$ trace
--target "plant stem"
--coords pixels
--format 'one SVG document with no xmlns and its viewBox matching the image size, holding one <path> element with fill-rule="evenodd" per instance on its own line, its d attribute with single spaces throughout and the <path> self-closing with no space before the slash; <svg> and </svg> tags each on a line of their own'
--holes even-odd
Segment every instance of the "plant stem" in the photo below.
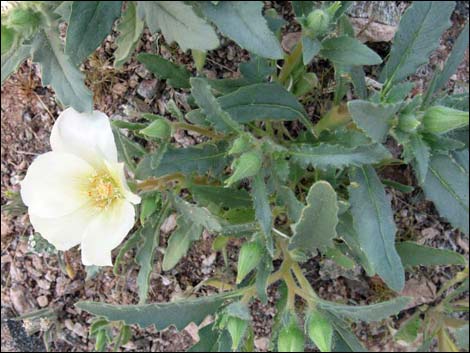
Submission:
<svg viewBox="0 0 470 353">
<path fill-rule="evenodd" d="M 223 139 L 224 135 L 217 133 L 212 130 L 205 128 L 197 126 L 182 122 L 174 122 L 172 125 L 176 128 L 193 131 L 205 136 L 216 139 Z"/>
</svg>

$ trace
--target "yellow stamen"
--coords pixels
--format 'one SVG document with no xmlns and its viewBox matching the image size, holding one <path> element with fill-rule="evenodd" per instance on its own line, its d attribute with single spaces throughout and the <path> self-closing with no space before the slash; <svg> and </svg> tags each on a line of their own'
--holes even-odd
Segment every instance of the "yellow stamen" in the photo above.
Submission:
<svg viewBox="0 0 470 353">
<path fill-rule="evenodd" d="M 90 199 L 95 206 L 101 209 L 106 208 L 115 200 L 123 197 L 118 186 L 116 182 L 109 174 L 105 172 L 100 173 L 96 173 L 90 177 L 87 189 L 87 194 Z"/>
</svg>

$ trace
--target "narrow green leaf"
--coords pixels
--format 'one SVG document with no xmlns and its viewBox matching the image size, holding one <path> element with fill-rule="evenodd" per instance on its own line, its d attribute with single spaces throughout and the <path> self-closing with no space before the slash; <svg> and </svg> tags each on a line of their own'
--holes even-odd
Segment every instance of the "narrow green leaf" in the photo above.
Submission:
<svg viewBox="0 0 470 353">
<path fill-rule="evenodd" d="M 445 217 L 455 227 L 460 229 L 467 234 L 469 234 L 469 185 L 468 180 L 469 176 L 468 169 L 468 150 L 464 150 L 456 154 L 458 158 L 463 157 L 457 160 L 447 155 L 436 155 L 432 157 L 425 183 L 422 186 L 427 198 L 433 201 L 441 216 Z M 466 160 L 467 168 L 461 163 Z"/>
<path fill-rule="evenodd" d="M 234 121 L 227 112 L 223 111 L 219 103 L 212 93 L 209 85 L 205 79 L 201 78 L 191 78 L 190 81 L 192 95 L 198 105 L 211 123 L 217 130 L 227 132 L 232 130 L 236 132 L 242 132 L 242 129 L 237 122 Z"/>
<path fill-rule="evenodd" d="M 456 252 L 445 249 L 439 249 L 425 246 L 410 242 L 401 242 L 396 244 L 396 248 L 402 260 L 403 266 L 407 268 L 420 265 L 424 266 L 445 265 L 465 265 L 466 263 L 465 257 Z"/>
<path fill-rule="evenodd" d="M 268 300 L 267 294 L 268 278 L 274 269 L 272 263 L 272 259 L 270 255 L 265 253 L 265 254 L 258 265 L 256 271 L 256 283 L 255 283 L 257 291 L 258 297 L 262 303 L 266 304 Z"/>
<path fill-rule="evenodd" d="M 394 222 L 393 213 L 390 201 L 387 196 L 380 180 L 372 166 L 367 166 L 362 168 L 357 168 L 351 171 L 350 175 L 351 183 L 349 190 L 351 207 L 354 223 L 354 227 L 357 231 L 359 244 L 372 266 L 379 276 L 381 276 L 390 288 L 398 292 L 402 290 L 404 285 L 404 272 L 401 260 L 395 248 L 395 242 L 396 226 Z"/>
<path fill-rule="evenodd" d="M 118 153 L 119 161 L 124 162 L 126 166 L 130 170 L 134 172 L 136 167 L 133 159 L 142 157 L 146 152 L 140 145 L 132 141 L 121 133 L 117 128 L 113 127 L 112 129 Z"/>
<path fill-rule="evenodd" d="M 190 348 L 189 347 L 188 352 L 216 352 L 218 347 L 219 331 L 214 328 L 214 324 L 209 324 L 198 331 L 199 338 L 199 342 L 198 342 Z"/>
<path fill-rule="evenodd" d="M 207 206 L 210 204 L 215 204 L 220 207 L 229 209 L 232 208 L 248 208 L 252 207 L 252 201 L 250 195 L 246 190 L 223 187 L 219 186 L 203 185 L 197 185 L 193 184 L 189 188 L 195 200 L 200 204 Z"/>
<path fill-rule="evenodd" d="M 429 163 L 431 156 L 431 152 L 430 148 L 420 135 L 416 134 L 412 134 L 410 138 L 410 143 L 405 146 L 405 155 L 412 157 L 409 159 L 414 159 L 413 167 L 415 167 L 416 173 L 418 179 L 420 184 L 424 184 L 426 176 L 428 172 Z"/>
<path fill-rule="evenodd" d="M 312 60 L 320 51 L 322 47 L 322 45 L 318 39 L 314 38 L 312 38 L 308 35 L 302 34 L 302 51 L 303 49 L 302 56 L 304 65 L 308 65 Z"/>
<path fill-rule="evenodd" d="M 141 18 L 145 18 L 145 22 L 153 34 L 161 30 L 167 43 L 177 42 L 184 52 L 188 49 L 209 50 L 215 49 L 219 44 L 218 38 L 214 30 L 206 21 L 199 17 L 191 6 L 182 1 L 138 1 L 138 12 Z"/>
<path fill-rule="evenodd" d="M 371 102 L 358 100 L 348 102 L 348 108 L 352 118 L 359 128 L 361 129 L 376 142 L 383 142 L 391 126 L 393 117 L 400 107 L 400 104 L 376 104 Z"/>
<path fill-rule="evenodd" d="M 71 106 L 80 112 L 91 112 L 93 108 L 92 94 L 84 83 L 84 76 L 75 66 L 71 61 L 68 55 L 64 54 L 58 35 L 58 33 L 50 31 L 46 32 L 40 31 L 37 35 L 33 44 L 33 61 L 41 65 L 42 81 L 44 85 L 51 85 L 61 103 L 66 106 Z"/>
<path fill-rule="evenodd" d="M 340 36 L 323 40 L 321 43 L 320 55 L 336 64 L 349 66 L 372 65 L 377 65 L 383 62 L 380 56 L 356 39 L 348 36 Z"/>
<path fill-rule="evenodd" d="M 191 75 L 189 71 L 187 71 L 185 67 L 175 64 L 170 61 L 163 58 L 157 55 L 146 53 L 141 53 L 137 55 L 137 60 L 145 65 L 148 70 L 158 77 L 162 79 L 166 79 L 168 84 L 174 88 L 190 88 L 189 79 Z"/>
<path fill-rule="evenodd" d="M 298 101 L 296 97 L 279 84 L 275 83 L 261 83 L 243 87 L 233 93 L 217 98 L 223 110 L 229 113 L 234 120 L 240 123 L 245 123 L 257 120 L 294 120 L 307 115 L 303 107 Z"/>
<path fill-rule="evenodd" d="M 262 165 L 262 154 L 258 151 L 255 150 L 244 153 L 232 163 L 232 167 L 233 171 L 232 175 L 224 182 L 226 186 L 230 186 L 235 183 L 243 179 L 254 176 L 259 172 Z"/>
<path fill-rule="evenodd" d="M 406 297 L 399 297 L 391 300 L 371 305 L 357 306 L 344 305 L 322 300 L 318 302 L 318 307 L 334 314 L 335 315 L 356 321 L 361 320 L 359 321 L 370 322 L 379 321 L 389 317 L 389 316 L 398 314 L 402 310 L 404 310 L 410 301 L 410 298 Z"/>
<path fill-rule="evenodd" d="M 136 324 L 143 328 L 153 325 L 158 330 L 162 330 L 171 325 L 175 326 L 179 330 L 185 328 L 189 323 L 193 322 L 198 325 L 209 315 L 214 314 L 226 300 L 227 294 L 222 294 L 192 299 L 188 299 L 165 303 L 158 303 L 139 305 L 114 305 L 97 302 L 83 301 L 76 303 L 77 307 L 90 313 L 96 316 L 101 316 L 110 321 L 122 321 L 127 325 Z"/>
<path fill-rule="evenodd" d="M 121 10 L 122 1 L 74 1 L 72 5 L 72 10 L 68 24 L 65 49 L 65 52 L 75 66 L 79 66 L 91 53 L 93 53 L 111 31 L 114 23 L 115 19 L 119 17 Z"/>
<path fill-rule="evenodd" d="M 386 159 L 392 158 L 390 153 L 382 144 L 371 144 L 354 147 L 349 147 L 338 145 L 326 144 L 322 144 L 316 145 L 310 145 L 304 144 L 293 146 L 289 153 L 294 161 L 298 163 L 303 167 L 311 166 L 322 169 L 331 168 L 343 168 L 349 166 L 360 166 L 366 164 L 371 164 L 378 163 Z"/>
<path fill-rule="evenodd" d="M 395 36 L 389 59 L 388 60 L 380 75 L 380 81 L 397 82 L 403 80 L 408 76 L 416 72 L 417 68 L 428 61 L 431 53 L 439 46 L 439 40 L 442 34 L 450 25 L 449 18 L 455 6 L 454 1 L 419 1 L 413 3 L 404 14 L 401 19 L 398 30 Z"/>
<path fill-rule="evenodd" d="M 314 253 L 319 250 L 323 252 L 333 245 L 333 240 L 336 236 L 336 228 L 338 221 L 338 211 L 337 196 L 335 191 L 329 183 L 325 181 L 317 181 L 311 188 L 306 199 L 307 204 L 302 211 L 300 218 L 297 223 L 294 224 L 293 229 L 294 234 L 290 241 L 289 250 L 299 248 L 305 251 Z"/>
<path fill-rule="evenodd" d="M 114 54 L 114 67 L 120 67 L 129 60 L 133 53 L 141 36 L 144 27 L 144 23 L 137 14 L 136 6 L 134 1 L 129 1 L 127 4 L 127 10 L 123 13 L 119 23 L 115 29 L 120 32 L 115 41 L 117 48 Z"/>
<path fill-rule="evenodd" d="M 408 343 L 412 343 L 418 338 L 419 330 L 423 322 L 420 317 L 420 313 L 418 311 L 400 327 L 398 331 L 394 336 L 395 340 L 399 340 L 404 341 Z"/>
<path fill-rule="evenodd" d="M 268 26 L 266 20 L 262 15 L 263 4 L 259 1 L 223 1 L 215 5 L 209 2 L 201 2 L 200 5 L 205 16 L 216 25 L 221 32 L 232 39 L 243 48 L 257 55 L 272 59 L 283 59 L 283 54 L 279 42 Z"/>
<path fill-rule="evenodd" d="M 271 229 L 273 220 L 269 200 L 269 196 L 264 179 L 263 174 L 264 173 L 260 173 L 253 178 L 251 188 L 252 186 L 251 193 L 253 200 L 253 206 L 254 204 L 256 218 L 260 225 L 264 235 L 267 249 L 270 255 L 273 256 L 274 252 L 274 247 L 271 233 Z"/>
<path fill-rule="evenodd" d="M 198 240 L 202 233 L 202 228 L 199 224 L 186 221 L 184 217 L 179 217 L 176 222 L 178 227 L 170 236 L 163 260 L 162 265 L 163 271 L 167 271 L 175 267 L 182 257 L 184 257 L 189 249 L 193 241 Z"/>
<path fill-rule="evenodd" d="M 277 194 L 279 198 L 284 205 L 287 209 L 287 212 L 290 220 L 295 223 L 300 219 L 302 211 L 305 205 L 297 199 L 293 190 L 286 186 L 281 186 Z"/>
</svg>

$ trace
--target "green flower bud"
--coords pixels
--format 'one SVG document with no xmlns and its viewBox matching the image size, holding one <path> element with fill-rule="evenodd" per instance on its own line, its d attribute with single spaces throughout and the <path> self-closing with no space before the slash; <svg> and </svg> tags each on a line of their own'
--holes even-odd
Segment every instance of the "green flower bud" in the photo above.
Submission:
<svg viewBox="0 0 470 353">
<path fill-rule="evenodd" d="M 292 314 L 289 324 L 281 329 L 279 333 L 278 340 L 278 352 L 303 352 L 305 343 L 304 335 L 297 322 L 296 318 L 294 314 Z"/>
<path fill-rule="evenodd" d="M 330 322 L 320 313 L 316 310 L 312 310 L 308 315 L 306 324 L 307 332 L 310 338 L 321 352 L 329 352 L 331 351 L 333 332 L 333 328 Z"/>
<path fill-rule="evenodd" d="M 238 260 L 237 271 L 237 276 L 236 283 L 239 284 L 246 276 L 250 272 L 255 268 L 256 268 L 260 261 L 263 254 L 263 248 L 261 244 L 257 242 L 247 242 L 242 245 L 240 251 Z"/>
<path fill-rule="evenodd" d="M 323 34 L 328 29 L 330 21 L 330 17 L 329 17 L 328 13 L 323 10 L 319 9 L 317 9 L 308 14 L 306 22 L 307 26 L 313 33 L 316 36 Z"/>
<path fill-rule="evenodd" d="M 469 112 L 462 111 L 447 107 L 443 106 L 433 106 L 428 109 L 425 113 L 423 119 L 424 131 L 431 133 L 438 134 L 442 134 L 450 131 L 456 129 L 463 127 L 468 126 L 469 122 Z"/>
<path fill-rule="evenodd" d="M 171 136 L 171 127 L 169 123 L 164 119 L 159 119 L 155 120 L 149 125 L 145 128 L 139 131 L 143 134 L 150 137 L 162 139 L 166 139 Z"/>
<path fill-rule="evenodd" d="M 242 153 L 248 151 L 251 147 L 250 139 L 248 135 L 244 134 L 234 140 L 234 141 L 231 148 L 228 152 L 229 155 Z"/>
<path fill-rule="evenodd" d="M 22 6 L 16 6 L 9 11 L 6 18 L 6 25 L 11 28 L 18 32 L 23 34 L 24 37 L 29 37 L 36 31 L 39 26 L 41 22 L 42 17 L 40 13 L 30 8 Z"/>
<path fill-rule="evenodd" d="M 229 186 L 236 182 L 240 180 L 248 177 L 255 176 L 259 171 L 261 167 L 262 163 L 262 159 L 261 155 L 258 151 L 244 152 L 239 158 L 232 163 L 232 167 L 234 170 L 232 176 L 225 181 L 225 185 Z"/>
<path fill-rule="evenodd" d="M 421 122 L 417 119 L 416 115 L 412 113 L 407 113 L 409 114 L 404 114 L 400 116 L 399 121 L 399 127 L 402 131 L 407 132 L 413 132 L 417 130 L 417 129 L 421 124 Z"/>
<path fill-rule="evenodd" d="M 9 51 L 13 46 L 16 40 L 17 36 L 17 32 L 13 29 L 2 25 L 1 28 L 1 55 L 2 55 Z"/>
<path fill-rule="evenodd" d="M 248 322 L 237 317 L 231 317 L 227 318 L 227 329 L 232 339 L 232 351 L 236 351 L 245 335 L 246 331 L 248 327 Z"/>
<path fill-rule="evenodd" d="M 296 83 L 293 90 L 294 95 L 298 96 L 302 96 L 310 92 L 315 88 L 318 86 L 318 79 L 315 73 L 310 72 L 305 74 L 300 77 L 300 78 Z"/>
</svg>

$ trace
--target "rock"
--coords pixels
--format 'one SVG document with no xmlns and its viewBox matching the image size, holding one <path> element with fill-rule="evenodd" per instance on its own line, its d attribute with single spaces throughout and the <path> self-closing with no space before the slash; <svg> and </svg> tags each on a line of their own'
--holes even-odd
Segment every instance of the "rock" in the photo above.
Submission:
<svg viewBox="0 0 470 353">
<path fill-rule="evenodd" d="M 193 323 L 188 324 L 184 329 L 184 331 L 190 335 L 192 339 L 195 343 L 199 342 L 200 338 L 198 334 L 199 330 L 198 326 L 194 323 Z"/>
<path fill-rule="evenodd" d="M 11 302 L 14 308 L 19 314 L 23 314 L 33 310 L 34 306 L 29 295 L 29 291 L 24 287 L 20 285 L 15 285 L 10 288 L 10 294 L 9 292 Z"/>
<path fill-rule="evenodd" d="M 51 285 L 50 282 L 49 282 L 45 280 L 41 279 L 37 281 L 38 286 L 42 289 L 47 290 L 49 290 Z"/>
<path fill-rule="evenodd" d="M 112 90 L 113 93 L 118 96 L 122 96 L 126 93 L 127 89 L 127 87 L 125 84 L 119 83 L 117 83 L 113 85 Z"/>
<path fill-rule="evenodd" d="M 168 234 L 172 232 L 176 227 L 176 221 L 177 215 L 175 212 L 168 217 L 166 219 L 163 223 L 160 229 L 162 232 Z"/>
<path fill-rule="evenodd" d="M 158 84 L 158 80 L 156 79 L 152 79 L 148 80 L 143 80 L 139 85 L 137 89 L 137 92 L 142 98 L 150 100 L 154 98 L 157 92 Z"/>
<path fill-rule="evenodd" d="M 44 296 L 39 296 L 37 299 L 37 301 L 40 307 L 46 307 L 49 303 L 47 296 L 43 295 Z"/>
<path fill-rule="evenodd" d="M 431 302 L 435 299 L 436 293 L 436 286 L 430 281 L 425 278 L 420 279 L 411 279 L 406 282 L 403 290 L 400 295 L 411 297 L 412 299 L 406 308 L 408 309 L 427 303 Z"/>
<path fill-rule="evenodd" d="M 366 1 L 355 1 L 353 5 L 348 9 L 347 13 L 350 18 L 350 21 L 359 40 L 363 42 L 387 42 L 392 41 L 398 27 L 400 16 L 400 12 L 395 2 L 387 1 L 376 1 L 372 2 Z"/>
<path fill-rule="evenodd" d="M 254 344 L 258 351 L 266 351 L 268 350 L 270 341 L 269 338 L 265 337 L 260 337 L 262 338 L 255 339 Z"/>
<path fill-rule="evenodd" d="M 73 327 L 72 331 L 77 335 L 81 337 L 87 337 L 87 330 L 78 322 L 74 324 Z"/>
<path fill-rule="evenodd" d="M 287 52 L 290 53 L 294 48 L 297 43 L 300 40 L 302 32 L 291 32 L 283 36 L 281 43 L 282 48 Z"/>
</svg>

